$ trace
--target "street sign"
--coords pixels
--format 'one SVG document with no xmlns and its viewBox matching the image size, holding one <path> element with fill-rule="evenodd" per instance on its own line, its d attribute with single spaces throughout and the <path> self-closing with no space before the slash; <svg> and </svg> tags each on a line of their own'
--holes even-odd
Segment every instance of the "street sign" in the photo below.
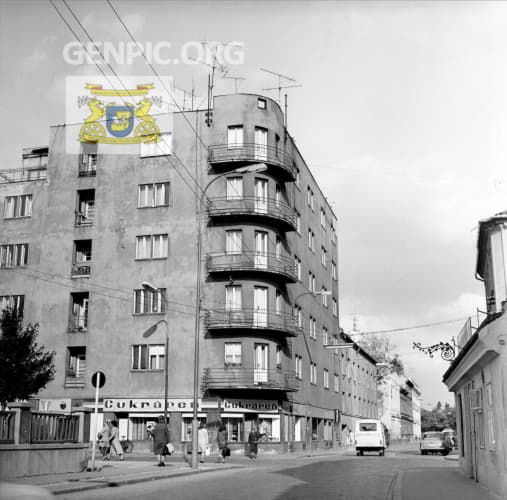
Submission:
<svg viewBox="0 0 507 500">
<path fill-rule="evenodd" d="M 104 373 L 100 371 L 98 371 L 93 374 L 91 378 L 91 382 L 94 388 L 101 388 L 105 385 L 106 378 Z"/>
</svg>

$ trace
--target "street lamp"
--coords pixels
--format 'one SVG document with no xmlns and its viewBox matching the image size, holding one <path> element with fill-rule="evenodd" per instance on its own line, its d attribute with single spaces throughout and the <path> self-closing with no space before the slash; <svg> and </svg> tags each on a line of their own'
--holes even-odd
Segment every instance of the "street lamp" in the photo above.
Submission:
<svg viewBox="0 0 507 500">
<path fill-rule="evenodd" d="M 165 344 L 164 367 L 164 422 L 167 427 L 167 410 L 168 388 L 168 372 L 169 338 L 169 328 L 168 323 L 166 319 L 162 319 L 157 322 L 148 328 L 143 334 L 143 338 L 148 338 L 156 331 L 159 324 L 164 323 L 165 325 Z M 160 293 L 156 287 L 149 282 L 143 281 L 142 286 L 145 290 L 149 290 L 153 293 Z M 167 313 L 167 302 L 164 296 L 161 293 L 161 296 L 164 301 L 164 309 L 166 315 Z"/>
<path fill-rule="evenodd" d="M 191 468 L 198 468 L 197 456 L 198 452 L 197 430 L 198 424 L 198 404 L 199 382 L 199 352 L 200 330 L 201 296 L 201 269 L 202 247 L 202 219 L 204 199 L 209 188 L 214 183 L 221 178 L 232 173 L 258 173 L 267 170 L 267 164 L 260 163 L 235 169 L 218 175 L 209 181 L 202 191 L 199 201 L 197 219 L 197 240 L 196 247 L 197 251 L 196 262 L 196 284 L 195 307 L 196 312 L 195 321 L 194 346 L 194 373 L 193 396 L 192 440 L 192 453 Z"/>
</svg>

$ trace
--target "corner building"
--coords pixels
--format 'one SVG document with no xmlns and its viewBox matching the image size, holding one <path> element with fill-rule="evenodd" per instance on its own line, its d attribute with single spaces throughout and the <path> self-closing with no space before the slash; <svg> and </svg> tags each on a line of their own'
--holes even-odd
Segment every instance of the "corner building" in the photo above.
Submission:
<svg viewBox="0 0 507 500">
<path fill-rule="evenodd" d="M 93 406 L 94 390 L 89 377 L 100 369 L 107 377 L 100 395 L 102 413 L 119 420 L 121 434 L 140 442 L 147 439 L 146 426 L 163 412 L 165 345 L 165 326 L 162 321 L 148 338 L 142 334 L 163 318 L 168 324 L 168 403 L 172 441 L 182 448 L 191 441 L 197 253 L 196 238 L 202 199 L 201 318 L 199 364 L 199 418 L 209 423 L 211 438 L 218 422 L 224 422 L 232 448 L 243 448 L 252 425 L 257 424 L 265 435 L 261 450 L 282 452 L 335 446 L 339 434 L 340 382 L 338 351 L 323 348 L 339 339 L 336 217 L 284 125 L 284 115 L 276 102 L 258 95 L 238 94 L 215 97 L 211 112 L 191 111 L 174 114 L 174 130 L 165 136 L 164 148 L 141 147 L 138 155 L 102 155 L 100 145 L 84 145 L 80 155 L 65 154 L 65 125 L 51 128 L 49 148 L 24 150 L 22 170 L 4 172 L 0 186 L 1 219 L 0 307 L 10 304 L 23 308 L 25 321 L 40 323 L 40 344 L 57 351 L 55 380 L 38 396 L 39 408 L 65 410 L 77 405 Z M 154 285 L 158 292 L 142 286 L 143 281 Z"/>
</svg>

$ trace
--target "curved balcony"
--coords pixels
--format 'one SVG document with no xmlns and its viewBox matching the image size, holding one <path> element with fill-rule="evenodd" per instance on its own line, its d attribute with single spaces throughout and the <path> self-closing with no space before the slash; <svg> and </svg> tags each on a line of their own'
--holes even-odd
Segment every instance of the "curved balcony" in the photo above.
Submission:
<svg viewBox="0 0 507 500">
<path fill-rule="evenodd" d="M 297 282 L 297 273 L 295 260 L 291 258 L 279 255 L 268 253 L 261 253 L 253 251 L 243 251 L 236 253 L 211 253 L 206 256 L 207 271 L 211 274 L 225 273 L 229 275 L 232 273 L 260 273 L 269 275 L 290 282 Z"/>
<path fill-rule="evenodd" d="M 202 387 L 203 391 L 216 390 L 242 389 L 265 390 L 270 390 L 290 392 L 298 391 L 298 382 L 294 371 L 270 370 L 264 369 L 242 368 L 236 365 L 231 365 L 224 368 L 205 368 L 202 383 Z"/>
<path fill-rule="evenodd" d="M 261 219 L 282 229 L 288 231 L 296 230 L 296 217 L 294 209 L 284 202 L 270 198 L 248 197 L 229 198 L 225 197 L 216 197 L 208 199 L 207 212 L 209 217 L 218 218 L 245 218 L 258 220 Z"/>
<path fill-rule="evenodd" d="M 206 315 L 205 322 L 206 330 L 211 331 L 246 330 L 252 330 L 261 331 L 261 333 L 294 337 L 298 335 L 298 329 L 293 315 L 286 313 L 276 313 L 265 310 L 239 308 L 241 309 L 208 310 Z"/>
<path fill-rule="evenodd" d="M 214 145 L 209 147 L 209 161 L 210 165 L 216 168 L 238 167 L 252 163 L 263 163 L 275 169 L 283 180 L 294 181 L 296 177 L 297 170 L 291 155 L 275 147 L 259 145 L 254 143 L 249 143 L 240 145 L 226 145 L 228 144 Z"/>
</svg>

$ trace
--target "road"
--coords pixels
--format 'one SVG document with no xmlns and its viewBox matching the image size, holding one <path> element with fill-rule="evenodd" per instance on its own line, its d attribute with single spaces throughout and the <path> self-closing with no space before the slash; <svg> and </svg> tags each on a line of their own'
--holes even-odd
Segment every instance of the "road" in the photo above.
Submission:
<svg viewBox="0 0 507 500">
<path fill-rule="evenodd" d="M 297 458 L 293 456 L 261 457 L 256 460 L 232 460 L 243 467 L 154 481 L 125 486 L 101 489 L 63 495 L 58 498 L 77 500 L 112 499 L 160 500 L 165 498 L 175 500 L 242 500 L 327 499 L 340 500 L 497 500 L 483 488 L 462 475 L 458 470 L 456 461 L 447 460 L 439 456 L 421 456 L 414 451 L 388 452 L 385 457 L 370 455 L 359 457 L 352 455 Z"/>
</svg>

